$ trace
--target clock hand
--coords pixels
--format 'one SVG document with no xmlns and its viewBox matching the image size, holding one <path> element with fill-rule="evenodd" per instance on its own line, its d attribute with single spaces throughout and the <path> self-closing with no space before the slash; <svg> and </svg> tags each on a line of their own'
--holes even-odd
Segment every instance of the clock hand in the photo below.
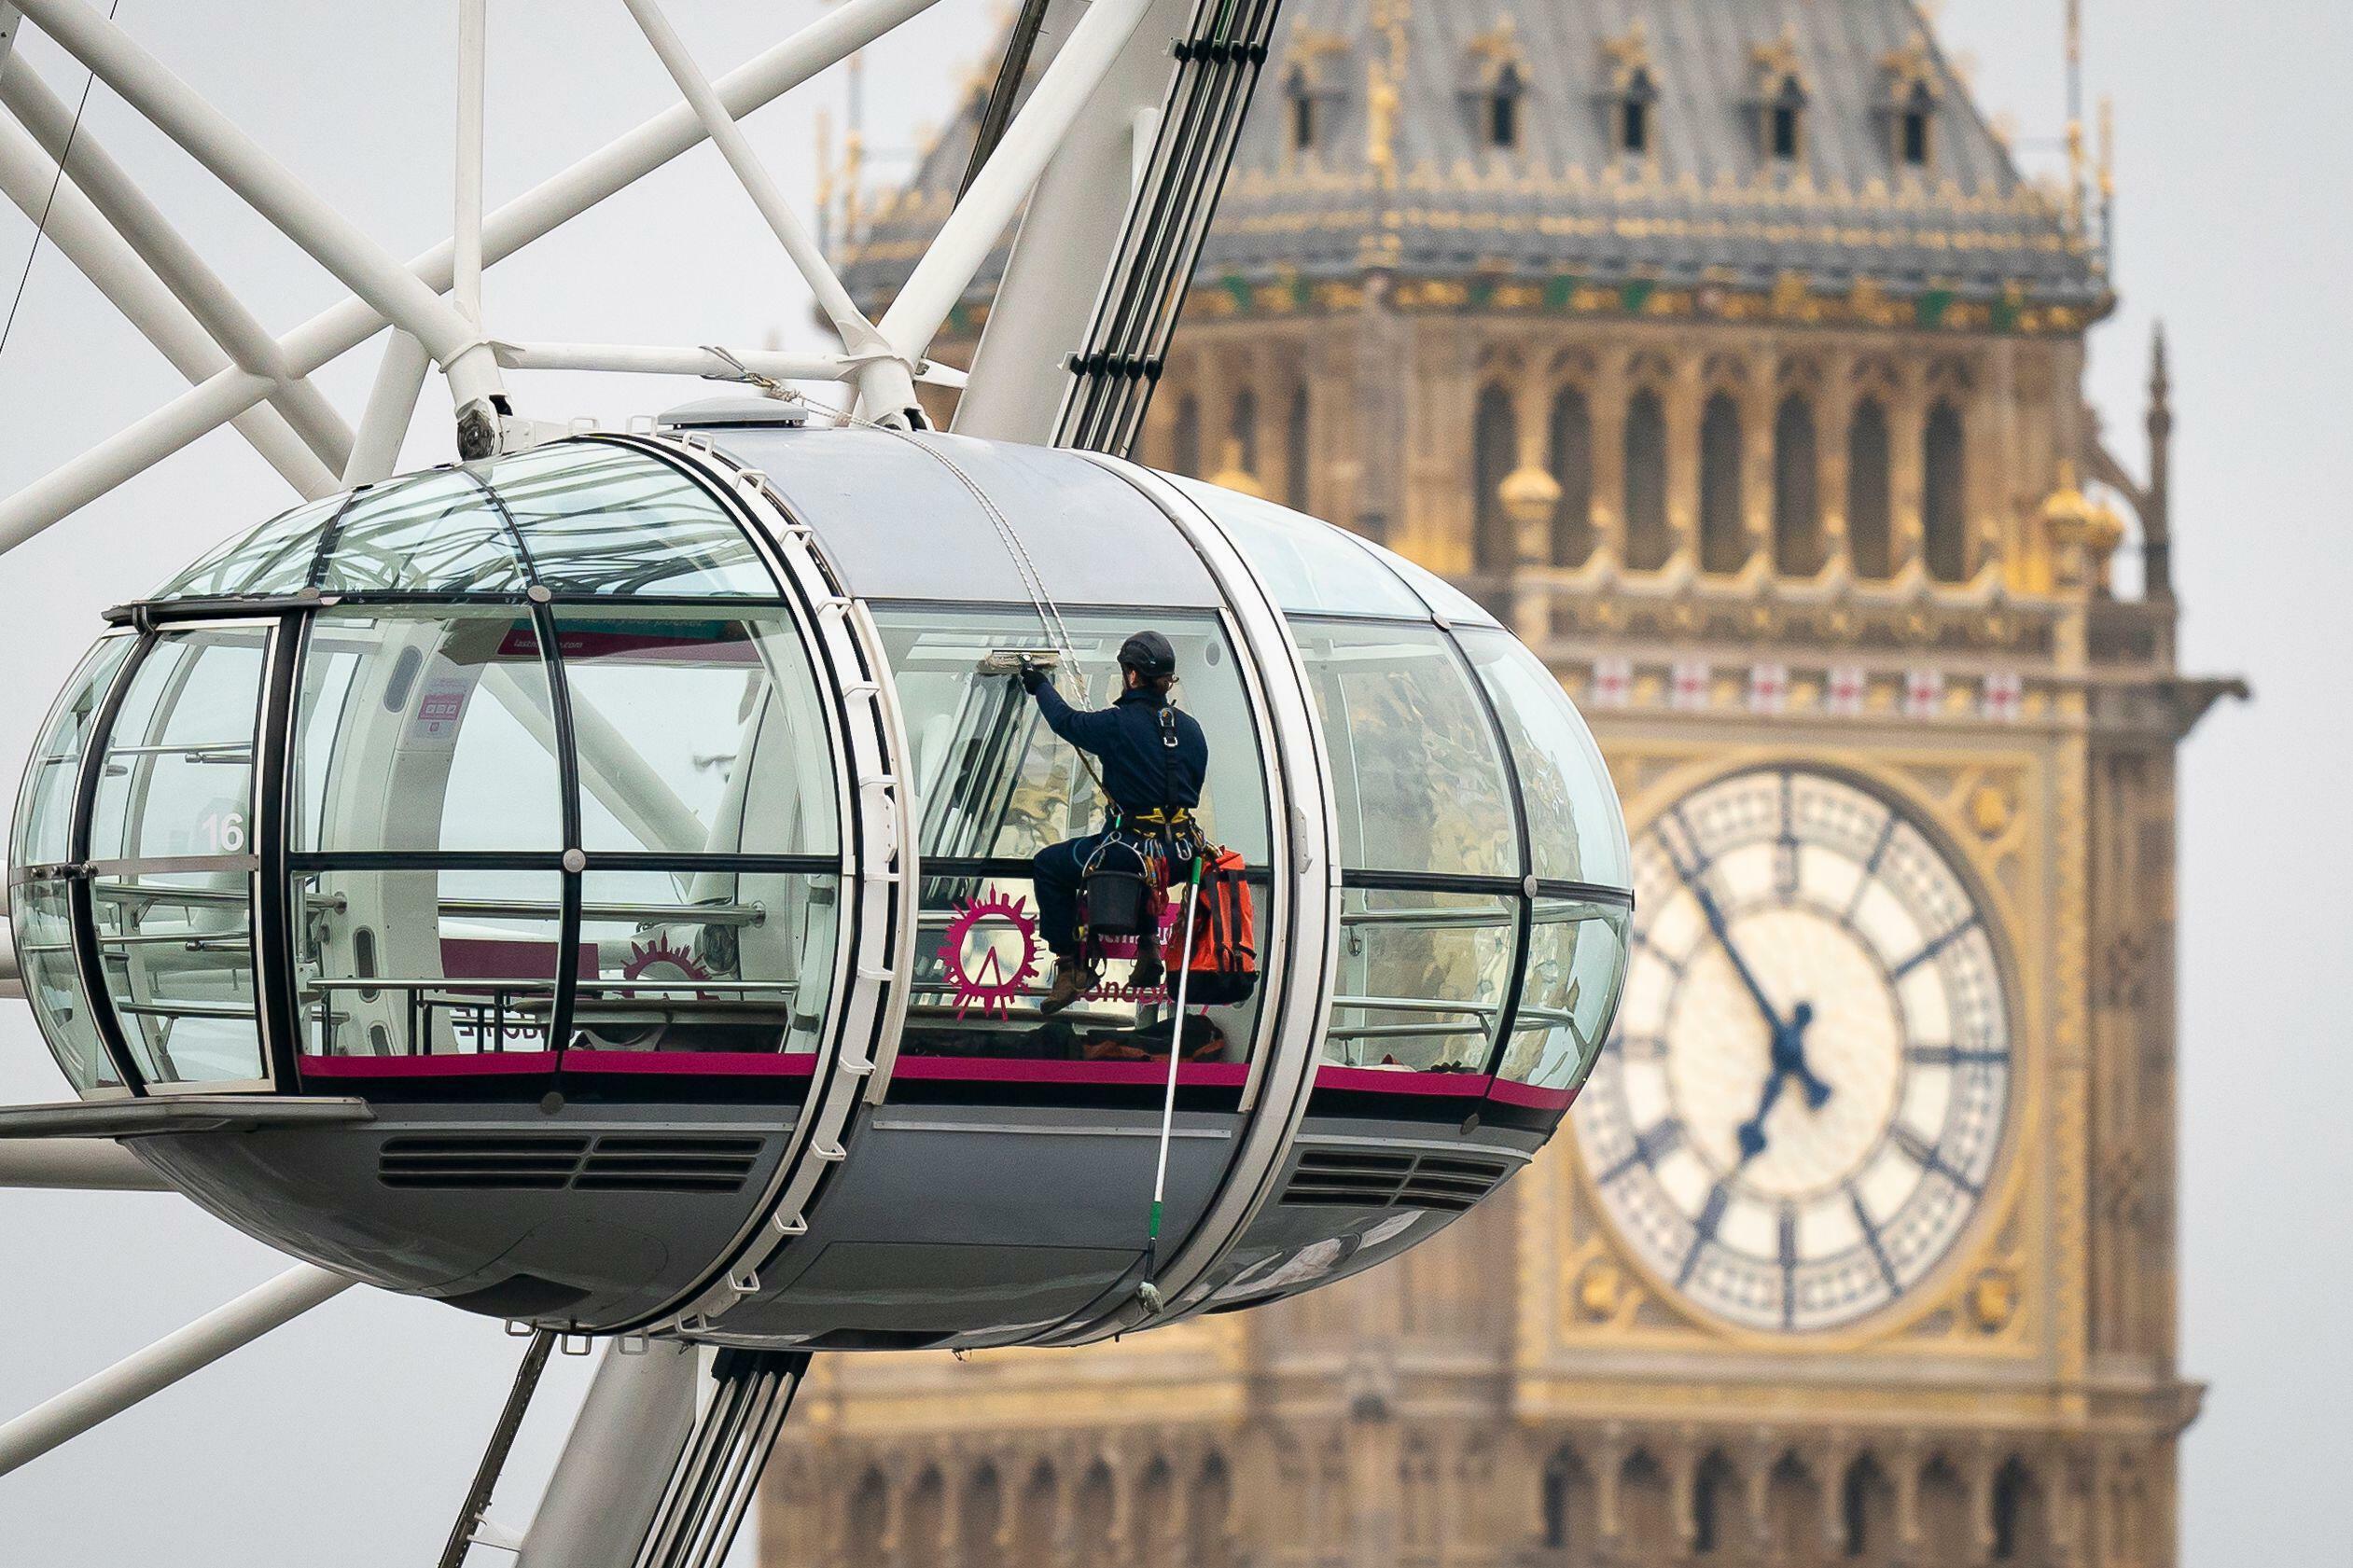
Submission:
<svg viewBox="0 0 2353 1568">
<path fill-rule="evenodd" d="M 1777 1041 L 1785 1027 L 1770 1000 L 1729 935 L 1727 920 L 1696 871 L 1687 870 L 1670 845 L 1667 853 L 1678 875 L 1693 894 L 1715 937 L 1761 1013 Z"/>
<path fill-rule="evenodd" d="M 1736 1137 L 1744 1163 L 1763 1154 L 1767 1144 L 1763 1123 L 1778 1099 L 1789 1072 L 1777 1049 L 1755 1115 L 1737 1129 Z"/>
</svg>

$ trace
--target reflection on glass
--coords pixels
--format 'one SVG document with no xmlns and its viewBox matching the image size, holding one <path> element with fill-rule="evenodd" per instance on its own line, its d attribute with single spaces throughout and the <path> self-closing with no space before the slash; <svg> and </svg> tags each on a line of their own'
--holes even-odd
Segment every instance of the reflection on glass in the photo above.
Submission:
<svg viewBox="0 0 2353 1568">
<path fill-rule="evenodd" d="M 578 1049 L 671 1052 L 814 1052 L 831 992 L 840 893 L 838 877 L 706 870 L 675 872 L 591 872 L 583 878 L 582 975 L 570 1045 Z"/>
<path fill-rule="evenodd" d="M 309 583 L 322 529 L 343 506 L 348 497 L 339 494 L 298 506 L 220 546 L 157 591 L 158 599 L 227 596 L 294 592 Z"/>
<path fill-rule="evenodd" d="M 1518 876 L 1519 857 L 1506 774 L 1484 708 L 1452 645 L 1434 628 L 1294 622 L 1294 634 L 1304 660 L 1330 758 L 1344 867 L 1353 869 L 1487 876 Z"/>
<path fill-rule="evenodd" d="M 93 810 L 91 853 L 99 860 L 245 854 L 249 850 L 253 753 L 267 631 L 240 626 L 163 633 L 132 674 L 109 736 Z"/>
<path fill-rule="evenodd" d="M 90 728 L 106 691 L 135 640 L 127 635 L 103 639 L 85 658 L 51 715 L 26 769 L 18 803 L 11 864 L 18 867 L 56 865 L 70 858 L 70 820 L 74 794 Z"/>
<path fill-rule="evenodd" d="M 1461 633 L 1461 643 L 1488 689 L 1504 728 L 1518 771 L 1527 816 L 1534 873 L 1539 878 L 1616 888 L 1630 887 L 1630 853 L 1622 817 L 1606 765 L 1584 722 L 1557 682 L 1531 651 L 1504 632 L 1469 630 Z"/>
<path fill-rule="evenodd" d="M 383 610 L 320 612 L 305 646 L 297 725 L 295 848 L 303 851 L 553 851 L 564 847 L 550 687 L 532 620 L 516 611 Z"/>
<path fill-rule="evenodd" d="M 1427 621 L 1430 610 L 1403 581 L 1360 542 L 1330 524 L 1254 497 L 1172 474 L 1171 480 L 1219 523 L 1284 610 L 1295 614 L 1330 614 L 1391 617 Z"/>
<path fill-rule="evenodd" d="M 835 788 L 827 726 L 803 645 L 782 612 L 758 619 L 703 619 L 663 609 L 600 609 L 561 611 L 557 628 L 579 755 L 583 846 L 586 850 L 665 853 L 828 853 L 837 844 Z"/>
<path fill-rule="evenodd" d="M 521 593 L 527 585 L 510 530 L 471 470 L 444 467 L 358 493 L 321 538 L 322 560 L 313 568 L 313 581 L 327 591 L 420 591 Z"/>
<path fill-rule="evenodd" d="M 1517 899 L 1494 895 L 1351 889 L 1344 895 L 1340 976 L 1324 1060 L 1346 1065 L 1441 1072 L 1484 1073 L 1507 993 L 1517 923 Z"/>
<path fill-rule="evenodd" d="M 739 526 L 707 493 L 670 465 L 633 450 L 603 444 L 556 445 L 489 464 L 486 479 L 517 530 L 537 581 L 558 593 L 621 596 L 774 597 L 779 591 Z"/>
<path fill-rule="evenodd" d="M 265 1078 L 258 1019 L 251 925 L 250 877 L 245 871 L 224 869 L 99 875 L 92 883 L 102 974 L 135 1067 L 150 1084 L 250 1082 Z"/>
<path fill-rule="evenodd" d="M 82 988 L 72 951 L 68 888 L 63 881 L 22 882 L 11 889 L 10 919 L 24 993 L 54 1057 L 76 1091 L 116 1086 L 120 1082 L 105 1054 Z"/>
<path fill-rule="evenodd" d="M 313 1054 L 389 1057 L 546 1051 L 560 956 L 561 878 L 553 872 L 334 869 L 296 873 L 293 887 L 297 998 L 304 1049 Z M 594 957 L 584 947 L 572 957 L 575 973 L 592 977 Z"/>
<path fill-rule="evenodd" d="M 1542 1089 L 1567 1090 L 1580 1086 L 1593 1068 L 1615 1014 L 1626 967 L 1625 930 L 1630 916 L 1622 908 L 1541 897 L 1535 902 L 1532 941 L 1513 1035 L 1498 1075 Z"/>
<path fill-rule="evenodd" d="M 914 784 L 926 856 L 1027 859 L 1047 845 L 1100 828 L 1103 799 L 1077 753 L 1044 728 L 1034 702 L 1010 675 L 982 673 L 978 666 L 992 650 L 1037 650 L 1051 645 L 1033 611 L 975 611 L 896 606 L 877 611 L 912 750 Z M 1117 649 L 1128 636 L 1148 625 L 1167 636 L 1176 652 L 1180 678 L 1174 700 L 1204 726 L 1212 756 L 1198 816 L 1209 837 L 1259 866 L 1268 857 L 1264 781 L 1253 720 L 1231 649 L 1217 620 L 1204 616 L 1154 610 L 1117 616 L 1067 614 L 1065 618 L 1079 660 L 1055 673 L 1056 686 L 1074 706 L 1107 706 L 1118 692 Z"/>
<path fill-rule="evenodd" d="M 160 633 L 132 673 L 103 752 L 91 827 L 93 900 L 101 976 L 138 1071 L 152 1084 L 248 1082 L 265 1078 L 256 993 L 251 910 L 253 756 L 268 635 L 261 628 L 231 625 Z"/>
</svg>

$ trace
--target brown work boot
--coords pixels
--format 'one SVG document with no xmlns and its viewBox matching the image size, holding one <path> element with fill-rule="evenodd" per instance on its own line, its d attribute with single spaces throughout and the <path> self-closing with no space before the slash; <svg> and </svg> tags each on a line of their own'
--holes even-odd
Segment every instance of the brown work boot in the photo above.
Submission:
<svg viewBox="0 0 2353 1568">
<path fill-rule="evenodd" d="M 1041 1013 L 1051 1017 L 1067 1008 L 1099 983 L 1100 974 L 1094 966 L 1076 958 L 1058 957 L 1051 989 L 1041 1005 Z"/>
<path fill-rule="evenodd" d="M 1149 991 L 1163 985 L 1167 976 L 1159 943 L 1153 934 L 1148 932 L 1139 938 L 1138 953 L 1129 984 L 1137 991 Z"/>
</svg>

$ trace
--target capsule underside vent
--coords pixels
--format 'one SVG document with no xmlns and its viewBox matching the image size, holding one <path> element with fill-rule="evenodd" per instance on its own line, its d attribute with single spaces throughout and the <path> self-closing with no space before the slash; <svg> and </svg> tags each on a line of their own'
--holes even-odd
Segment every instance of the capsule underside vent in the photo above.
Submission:
<svg viewBox="0 0 2353 1568">
<path fill-rule="evenodd" d="M 1513 1162 L 1450 1153 L 1308 1147 L 1301 1153 L 1283 1200 L 1285 1203 L 1364 1208 L 1413 1208 L 1462 1213 L 1476 1205 L 1511 1173 Z"/>
<path fill-rule="evenodd" d="M 545 1134 L 430 1133 L 399 1135 L 386 1139 L 379 1157 L 379 1179 L 389 1187 L 441 1189 L 578 1190 L 727 1193 L 740 1191 L 759 1158 L 764 1140 L 757 1136 L 664 1133 Z"/>
</svg>

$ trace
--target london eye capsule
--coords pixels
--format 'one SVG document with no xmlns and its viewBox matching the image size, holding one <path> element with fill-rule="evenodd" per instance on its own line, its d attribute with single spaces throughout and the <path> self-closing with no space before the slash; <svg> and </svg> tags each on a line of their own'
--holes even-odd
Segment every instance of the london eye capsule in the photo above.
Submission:
<svg viewBox="0 0 2353 1568">
<path fill-rule="evenodd" d="M 161 1177 L 235 1227 L 325 1268 L 481 1313 L 589 1333 L 654 1332 L 726 1345 L 846 1349 L 1068 1343 L 1301 1293 L 1399 1254 L 1480 1203 L 1545 1144 L 1594 1062 L 1620 993 L 1632 902 L 1624 826 L 1597 749 L 1544 666 L 1473 602 L 1372 544 L 1267 502 L 1078 451 L 809 423 L 791 406 L 755 399 L 685 409 L 655 426 L 405 477 L 301 506 L 224 546 L 146 600 L 118 608 L 47 726 L 16 812 L 9 907 L 28 997 L 92 1130 L 116 1130 Z M 1073 1007 L 1048 1017 L 1032 855 L 1101 823 L 1097 785 L 1008 671 L 1044 658 L 1073 702 L 1107 702 L 1121 641 L 1149 627 L 1176 649 L 1180 701 L 1211 740 L 1202 827 L 1243 863 L 1258 980 L 1244 1000 L 1185 1006 L 1118 956 Z"/>
</svg>

